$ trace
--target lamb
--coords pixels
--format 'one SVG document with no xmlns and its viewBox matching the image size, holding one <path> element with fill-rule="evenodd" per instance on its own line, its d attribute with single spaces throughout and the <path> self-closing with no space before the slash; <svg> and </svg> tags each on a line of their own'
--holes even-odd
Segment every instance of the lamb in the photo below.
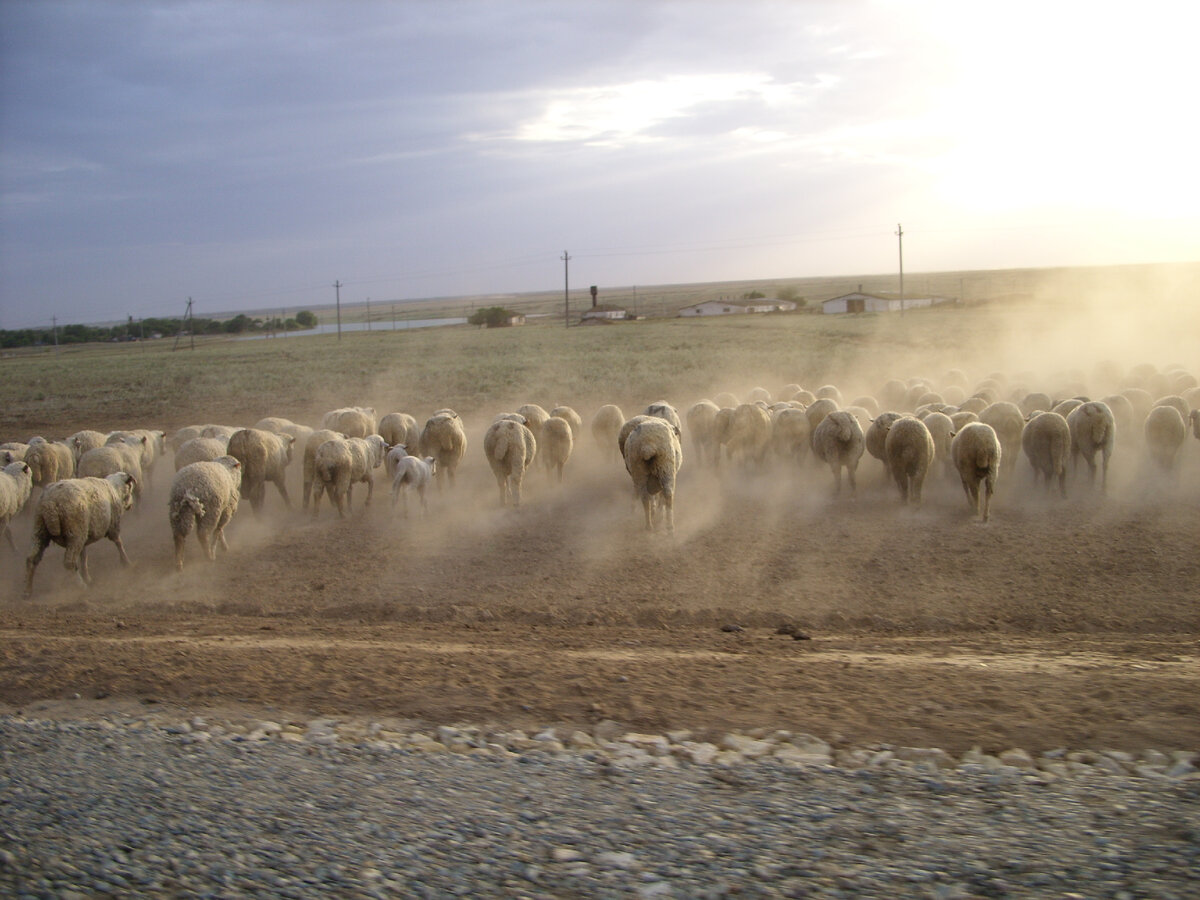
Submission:
<svg viewBox="0 0 1200 900">
<path fill-rule="evenodd" d="M 573 447 L 573 436 L 569 419 L 551 415 L 543 424 L 541 440 L 538 449 L 538 458 L 542 460 L 548 475 L 557 471 L 557 482 L 562 483 L 564 467 L 571 455 Z"/>
<path fill-rule="evenodd" d="M 573 441 L 577 441 L 582 428 L 582 420 L 580 416 L 573 408 L 563 405 L 559 405 L 550 411 L 550 418 L 561 418 L 568 422 L 570 426 Z"/>
<path fill-rule="evenodd" d="M 254 514 L 260 515 L 265 498 L 265 486 L 268 481 L 274 483 L 290 511 L 291 504 L 286 485 L 286 468 L 292 459 L 294 439 L 291 435 L 275 433 L 258 429 L 243 429 L 231 435 L 226 453 L 242 463 L 242 480 L 241 489 L 249 500 Z"/>
<path fill-rule="evenodd" d="M 315 468 L 315 458 L 317 450 L 326 442 L 332 440 L 344 440 L 348 437 L 345 434 L 328 429 L 317 429 L 309 436 L 305 443 L 302 464 L 302 509 L 308 509 L 313 486 L 316 481 Z"/>
<path fill-rule="evenodd" d="M 820 421 L 812 433 L 813 450 L 818 459 L 830 466 L 835 478 L 835 493 L 840 493 L 842 481 L 841 469 L 845 467 L 851 491 L 856 491 L 855 473 L 864 449 L 864 435 L 858 420 L 850 413 L 843 411 L 834 411 Z"/>
<path fill-rule="evenodd" d="M 607 404 L 600 407 L 593 416 L 590 426 L 593 438 L 607 459 L 611 460 L 615 457 L 614 449 L 617 443 L 617 437 L 625 420 L 624 414 L 619 407 L 613 404 Z"/>
<path fill-rule="evenodd" d="M 715 418 L 720 409 L 715 403 L 707 399 L 703 399 L 691 406 L 685 416 L 688 430 L 699 462 L 702 466 L 711 461 L 714 465 L 719 461 L 719 447 L 716 443 L 714 431 Z"/>
<path fill-rule="evenodd" d="M 79 465 L 76 471 L 77 477 L 88 477 L 103 478 L 120 472 L 124 472 L 133 476 L 134 480 L 133 492 L 135 501 L 140 502 L 142 492 L 141 481 L 142 477 L 141 462 L 141 441 L 132 436 L 88 451 L 81 456 Z"/>
<path fill-rule="evenodd" d="M 185 541 L 194 523 L 199 542 L 207 559 L 215 562 L 215 550 L 218 542 L 227 553 L 229 549 L 223 531 L 236 512 L 239 505 L 244 465 L 231 455 L 224 455 L 214 460 L 194 462 L 178 470 L 172 482 L 168 504 L 169 519 L 174 541 L 175 566 L 178 571 L 183 570 Z"/>
<path fill-rule="evenodd" d="M 999 476 L 1002 453 L 1002 446 L 994 429 L 982 421 L 966 424 L 955 436 L 951 445 L 951 454 L 958 472 L 971 510 L 978 513 L 983 523 L 988 523 L 990 512 L 990 502 Z"/>
<path fill-rule="evenodd" d="M 436 481 L 440 490 L 444 472 L 452 486 L 454 483 L 456 470 L 466 451 L 467 441 L 462 422 L 457 413 L 450 410 L 436 412 L 426 423 L 419 441 L 419 451 L 422 456 L 433 456 L 437 461 Z"/>
<path fill-rule="evenodd" d="M 364 482 L 368 484 L 368 494 L 364 505 L 370 506 L 374 485 L 373 470 L 381 465 L 385 454 L 388 449 L 381 436 L 373 434 L 365 438 L 347 438 L 343 440 L 329 440 L 318 447 L 314 459 L 314 473 L 318 484 L 313 499 L 313 517 L 317 515 L 322 488 L 337 507 L 339 517 L 344 518 L 346 511 L 352 507 L 352 488 L 355 483 Z"/>
<path fill-rule="evenodd" d="M 423 459 L 412 456 L 404 456 L 398 460 L 392 482 L 392 505 L 394 510 L 398 498 L 404 496 L 403 515 L 408 518 L 407 494 L 408 490 L 417 490 L 423 513 L 427 511 L 426 489 L 436 474 L 437 463 L 435 458 L 430 456 Z"/>
<path fill-rule="evenodd" d="M 1171 405 L 1160 405 L 1152 408 L 1144 423 L 1143 429 L 1147 450 L 1152 460 L 1165 471 L 1169 472 L 1174 469 L 1179 452 L 1184 443 L 1187 432 L 1187 424 L 1176 408 Z"/>
<path fill-rule="evenodd" d="M 322 419 L 322 428 L 339 432 L 344 434 L 348 437 L 364 438 L 377 432 L 377 419 L 375 409 L 370 407 L 346 407 L 327 412 Z"/>
<path fill-rule="evenodd" d="M 754 403 L 744 403 L 734 409 L 727 445 L 731 458 L 737 457 L 744 467 L 752 465 L 760 468 L 764 464 L 771 437 L 771 418 L 768 412 Z"/>
<path fill-rule="evenodd" d="M 1022 435 L 1022 447 L 1033 469 L 1035 484 L 1039 476 L 1044 476 L 1047 492 L 1053 479 L 1057 479 L 1061 496 L 1067 498 L 1066 477 L 1067 462 L 1071 452 L 1071 438 L 1070 427 L 1065 417 L 1053 412 L 1043 411 L 1031 414 Z"/>
<path fill-rule="evenodd" d="M 668 534 L 674 534 L 673 504 L 677 474 L 682 465 L 682 453 L 678 430 L 666 421 L 653 416 L 633 427 L 625 442 L 623 452 L 626 467 L 632 479 L 635 491 L 643 504 L 646 531 L 653 531 L 655 526 L 654 507 L 660 505 Z"/>
<path fill-rule="evenodd" d="M 657 417 L 663 419 L 673 426 L 677 436 L 682 435 L 682 423 L 677 411 L 673 406 L 665 401 L 660 400 L 648 405 L 644 414 Z"/>
<path fill-rule="evenodd" d="M 525 472 L 532 462 L 537 452 L 537 442 L 531 430 L 525 425 L 510 419 L 499 419 L 491 424 L 484 436 L 483 449 L 498 484 L 501 506 L 507 506 L 510 496 L 515 507 L 520 505 L 522 483 Z"/>
<path fill-rule="evenodd" d="M 398 445 L 416 450 L 419 444 L 420 436 L 420 427 L 414 416 L 404 413 L 396 412 L 387 414 L 379 421 L 377 431 L 384 439 L 387 444 L 394 447 Z"/>
<path fill-rule="evenodd" d="M 777 457 L 793 465 L 798 466 L 805 462 L 811 445 L 811 430 L 807 416 L 802 409 L 790 407 L 777 410 L 773 415 L 773 422 L 771 434 L 771 446 Z"/>
<path fill-rule="evenodd" d="M 1014 402 L 1000 400 L 992 403 L 979 413 L 979 421 L 992 427 L 1000 441 L 1003 452 L 1003 465 L 1007 474 L 1014 470 L 1021 447 L 1021 437 L 1026 420 L 1020 409 Z"/>
<path fill-rule="evenodd" d="M 218 438 L 193 438 L 179 447 L 174 456 L 174 463 L 176 472 L 195 462 L 216 460 L 227 453 L 228 442 Z"/>
<path fill-rule="evenodd" d="M 1101 401 L 1091 401 L 1074 408 L 1066 418 L 1071 431 L 1073 464 L 1077 469 L 1079 456 L 1083 457 L 1089 467 L 1090 481 L 1094 484 L 1096 468 L 1095 456 L 1098 451 L 1102 456 L 1102 491 L 1107 489 L 1107 471 L 1115 440 L 1115 421 L 1111 410 Z"/>
<path fill-rule="evenodd" d="M 26 452 L 24 459 L 31 469 L 34 487 L 44 487 L 60 480 L 71 478 L 76 472 L 75 458 L 71 447 L 59 442 L 40 439 L 32 439 Z"/>
<path fill-rule="evenodd" d="M 888 430 L 885 441 L 885 454 L 887 466 L 900 491 L 902 505 L 907 504 L 910 496 L 916 505 L 920 506 L 922 487 L 930 465 L 935 455 L 935 447 L 932 435 L 923 421 L 914 417 L 902 417 L 894 422 Z"/>
<path fill-rule="evenodd" d="M 9 522 L 22 511 L 29 499 L 32 489 L 32 470 L 24 460 L 9 462 L 0 473 L 0 531 L 7 540 L 10 547 L 15 551 L 16 547 L 13 540 Z"/>
<path fill-rule="evenodd" d="M 75 575 L 86 588 L 92 581 L 87 564 L 87 546 L 105 536 L 116 545 L 123 567 L 131 565 L 120 537 L 120 526 L 123 513 L 133 507 L 136 478 L 127 472 L 118 472 L 104 478 L 82 477 L 56 482 L 47 486 L 39 499 L 34 516 L 31 554 L 26 558 L 25 598 L 31 596 L 34 573 L 51 541 L 65 548 L 64 567 Z"/>
<path fill-rule="evenodd" d="M 88 450 L 104 445 L 107 440 L 107 434 L 92 430 L 81 430 L 67 438 L 65 442 L 71 447 L 77 465 L 80 457 Z"/>
</svg>

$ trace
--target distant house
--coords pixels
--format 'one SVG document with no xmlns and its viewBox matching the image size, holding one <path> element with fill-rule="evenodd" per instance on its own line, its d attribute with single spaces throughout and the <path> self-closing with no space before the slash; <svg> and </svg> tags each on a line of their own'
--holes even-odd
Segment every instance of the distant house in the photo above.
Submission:
<svg viewBox="0 0 1200 900">
<path fill-rule="evenodd" d="M 760 299 L 754 301 L 739 303 L 721 300 L 714 300 L 706 301 L 681 308 L 678 315 L 683 317 L 725 315 L 773 312 L 780 311 L 794 311 L 797 305 L 793 302 L 774 299 Z"/>
<path fill-rule="evenodd" d="M 930 295 L 905 295 L 902 300 L 898 294 L 874 294 L 857 291 L 823 301 L 822 306 L 822 314 L 836 314 L 874 312 L 899 312 L 903 310 L 926 307 L 952 302 L 949 298 Z"/>
<path fill-rule="evenodd" d="M 618 321 L 630 318 L 627 309 L 608 304 L 595 304 L 582 314 L 581 320 L 585 323 L 591 321 Z"/>
</svg>

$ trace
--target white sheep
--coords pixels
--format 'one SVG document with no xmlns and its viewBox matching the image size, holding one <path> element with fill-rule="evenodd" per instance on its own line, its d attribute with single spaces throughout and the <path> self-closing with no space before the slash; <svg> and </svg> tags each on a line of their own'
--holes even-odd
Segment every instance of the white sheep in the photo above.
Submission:
<svg viewBox="0 0 1200 900">
<path fill-rule="evenodd" d="M 810 424 L 810 428 L 813 433 L 823 420 L 831 413 L 838 410 L 838 405 L 833 399 L 826 397 L 818 398 L 804 408 Z"/>
<path fill-rule="evenodd" d="M 839 408 L 844 404 L 844 400 L 840 391 L 834 384 L 826 384 L 817 388 L 814 393 L 817 399 L 829 399 L 836 403 Z"/>
<path fill-rule="evenodd" d="M 201 427 L 199 436 L 204 437 L 223 439 L 227 441 L 236 431 L 241 430 L 242 426 L 215 424 L 208 424 Z"/>
<path fill-rule="evenodd" d="M 951 442 L 956 429 L 950 416 L 943 412 L 933 412 L 926 416 L 922 420 L 932 436 L 934 444 L 934 459 L 940 461 L 948 475 L 954 472 L 950 451 Z"/>
<path fill-rule="evenodd" d="M 571 455 L 573 447 L 573 434 L 569 420 L 552 415 L 542 424 L 542 433 L 537 455 L 545 467 L 548 475 L 556 472 L 558 484 L 562 482 L 564 468 Z"/>
<path fill-rule="evenodd" d="M 104 445 L 107 440 L 107 434 L 93 430 L 82 430 L 68 437 L 65 442 L 71 448 L 77 465 L 80 457 L 88 450 Z"/>
<path fill-rule="evenodd" d="M 106 443 L 112 443 L 118 439 L 128 441 L 129 437 L 140 441 L 142 474 L 148 487 L 152 482 L 152 473 L 158 460 L 165 455 L 166 445 L 164 432 L 160 430 L 146 429 L 133 429 L 126 431 L 115 431 L 108 434 Z"/>
<path fill-rule="evenodd" d="M 199 461 L 213 461 L 227 454 L 228 441 L 218 438 L 194 438 L 185 442 L 179 447 L 174 456 L 174 465 L 177 472 L 186 466 Z"/>
<path fill-rule="evenodd" d="M 9 462 L 0 473 L 0 529 L 11 548 L 15 551 L 16 547 L 11 534 L 10 521 L 23 510 L 30 497 L 32 489 L 32 471 L 24 460 Z"/>
<path fill-rule="evenodd" d="M 571 406 L 560 405 L 553 408 L 550 412 L 550 417 L 555 418 L 561 418 L 569 423 L 571 430 L 573 442 L 578 441 L 582 428 L 582 418 Z"/>
<path fill-rule="evenodd" d="M 348 438 L 345 434 L 329 429 L 317 429 L 305 441 L 302 463 L 302 509 L 308 509 L 313 488 L 316 482 L 315 467 L 315 458 L 317 450 L 326 442 L 332 440 L 344 440 Z"/>
<path fill-rule="evenodd" d="M 377 421 L 375 408 L 370 407 L 346 407 L 329 411 L 323 416 L 321 428 L 343 433 L 348 437 L 364 438 L 377 432 Z"/>
<path fill-rule="evenodd" d="M 17 461 L 24 461 L 25 456 L 29 448 L 28 444 L 24 442 L 19 442 L 12 441 L 8 442 L 0 443 L 0 460 L 3 460 L 6 464 Z"/>
<path fill-rule="evenodd" d="M 914 417 L 901 417 L 890 426 L 885 441 L 885 455 L 888 468 L 899 489 L 902 503 L 907 504 L 911 498 L 916 505 L 920 506 L 922 486 L 935 454 L 935 447 L 932 435 L 923 421 Z"/>
<path fill-rule="evenodd" d="M 171 485 L 168 506 L 168 514 L 174 542 L 175 569 L 182 571 L 184 562 L 184 546 L 187 537 L 194 523 L 199 543 L 208 561 L 215 561 L 215 549 L 218 542 L 227 553 L 229 549 L 223 531 L 237 510 L 241 493 L 243 466 L 234 456 L 224 455 L 215 460 L 194 462 L 177 470 Z"/>
<path fill-rule="evenodd" d="M 1022 448 L 1033 469 L 1035 484 L 1039 477 L 1044 477 L 1047 492 L 1053 479 L 1057 479 L 1062 498 L 1067 496 L 1066 483 L 1067 464 L 1071 451 L 1071 440 L 1070 427 L 1066 419 L 1058 413 L 1047 411 L 1036 411 L 1030 416 L 1022 435 Z"/>
<path fill-rule="evenodd" d="M 1187 434 L 1187 424 L 1176 408 L 1171 405 L 1160 405 L 1152 408 L 1144 423 L 1143 430 L 1147 451 L 1154 462 L 1164 470 L 1170 472 L 1175 468 L 1176 461 Z"/>
<path fill-rule="evenodd" d="M 275 484 L 288 509 L 292 508 L 286 485 L 286 468 L 292 459 L 294 439 L 290 434 L 279 434 L 259 429 L 241 429 L 230 437 L 227 453 L 242 463 L 242 477 L 241 490 L 249 501 L 255 514 L 260 514 L 265 500 L 265 488 L 267 481 Z"/>
<path fill-rule="evenodd" d="M 405 456 L 398 459 L 392 481 L 392 501 L 393 511 L 399 498 L 403 497 L 403 517 L 408 518 L 407 492 L 414 489 L 419 497 L 423 513 L 427 511 L 427 488 L 436 475 L 437 461 L 432 455 L 423 459 L 413 456 Z"/>
<path fill-rule="evenodd" d="M 691 438 L 698 462 L 701 466 L 711 463 L 715 465 L 719 460 L 718 454 L 719 448 L 715 441 L 714 426 L 715 418 L 720 409 L 712 400 L 702 399 L 688 408 L 685 416 L 688 432 Z"/>
<path fill-rule="evenodd" d="M 981 421 L 966 424 L 955 436 L 951 445 L 951 453 L 971 510 L 978 513 L 984 523 L 988 522 L 990 514 L 990 504 L 999 475 L 1002 456 L 1002 446 L 996 433 L 992 427 Z"/>
<path fill-rule="evenodd" d="M 864 446 L 867 453 L 881 462 L 885 470 L 888 469 L 885 447 L 887 435 L 892 424 L 901 418 L 906 414 L 892 410 L 888 410 L 881 413 L 872 420 L 864 433 Z"/>
<path fill-rule="evenodd" d="M 818 459 L 830 466 L 835 479 L 835 493 L 840 493 L 842 484 L 842 468 L 846 470 L 847 478 L 852 492 L 856 490 L 855 473 L 864 449 L 864 434 L 857 418 L 846 411 L 834 411 L 825 416 L 812 432 L 813 451 Z"/>
<path fill-rule="evenodd" d="M 419 451 L 422 456 L 433 456 L 437 461 L 436 483 L 441 487 L 444 473 L 453 486 L 457 468 L 465 454 L 467 446 L 466 434 L 458 414 L 451 410 L 437 411 L 426 423 L 419 440 Z"/>
<path fill-rule="evenodd" d="M 83 586 L 88 586 L 92 581 L 87 564 L 87 546 L 104 537 L 112 541 L 117 548 L 123 566 L 131 565 L 120 537 L 120 526 L 123 513 L 133 506 L 135 477 L 125 472 L 119 472 L 103 478 L 81 477 L 56 482 L 47 486 L 39 499 L 34 515 L 31 554 L 26 558 L 25 598 L 31 596 L 34 573 L 51 541 L 65 548 L 64 567 L 75 574 Z"/>
<path fill-rule="evenodd" d="M 1083 457 L 1089 468 L 1090 481 L 1094 484 L 1096 469 L 1095 455 L 1100 452 L 1102 459 L 1102 490 L 1106 490 L 1108 466 L 1114 445 L 1116 429 L 1114 416 L 1108 406 L 1101 401 L 1091 401 L 1082 404 L 1070 412 L 1066 418 L 1071 431 L 1073 465 L 1077 469 L 1079 456 Z"/>
<path fill-rule="evenodd" d="M 771 438 L 772 421 L 769 413 L 755 403 L 743 403 L 734 409 L 727 438 L 727 447 L 730 458 L 739 460 L 743 466 L 753 466 L 760 468 L 764 465 Z"/>
<path fill-rule="evenodd" d="M 992 403 L 979 413 L 979 421 L 992 427 L 996 434 L 1003 451 L 1002 463 L 1006 476 L 1013 471 L 1019 456 L 1021 447 L 1021 436 L 1026 422 L 1019 406 L 1009 401 L 1000 400 Z"/>
<path fill-rule="evenodd" d="M 77 477 L 104 478 L 123 471 L 133 476 L 134 480 L 133 494 L 136 502 L 140 502 L 142 491 L 141 448 L 143 442 L 139 439 L 131 436 L 123 439 L 118 439 L 101 447 L 90 450 L 82 455 L 76 471 Z"/>
<path fill-rule="evenodd" d="M 673 506 L 677 474 L 683 461 L 678 428 L 654 415 L 632 428 L 624 443 L 623 456 L 636 493 L 643 503 L 646 530 L 653 531 L 655 526 L 655 506 L 661 507 L 663 520 L 669 534 L 674 532 L 674 519 Z"/>
<path fill-rule="evenodd" d="M 527 403 L 517 408 L 516 413 L 525 417 L 525 424 L 533 435 L 538 446 L 538 453 L 541 449 L 542 431 L 543 424 L 550 418 L 549 413 L 539 405 L 532 403 Z"/>
<path fill-rule="evenodd" d="M 506 506 L 511 497 L 514 506 L 520 506 L 521 488 L 524 475 L 537 453 L 536 438 L 527 426 L 511 419 L 502 418 L 492 423 L 484 435 L 483 448 L 498 485 L 501 505 Z"/>
<path fill-rule="evenodd" d="M 35 438 L 30 441 L 24 460 L 30 467 L 35 487 L 44 487 L 59 480 L 71 478 L 76 472 L 75 458 L 71 447 L 56 441 Z"/>
<path fill-rule="evenodd" d="M 294 427 L 295 423 L 291 420 L 283 417 L 273 416 L 268 416 L 261 419 L 250 427 L 259 430 L 269 431 L 275 433 L 285 433 L 286 429 Z"/>
<path fill-rule="evenodd" d="M 661 400 L 649 404 L 645 410 L 644 414 L 657 417 L 663 419 L 673 426 L 677 436 L 682 435 L 682 422 L 677 411 L 670 403 Z"/>
<path fill-rule="evenodd" d="M 803 465 L 811 448 L 811 427 L 804 410 L 796 407 L 786 407 L 777 410 L 772 414 L 771 447 L 777 457 L 794 466 Z"/>
<path fill-rule="evenodd" d="M 175 432 L 169 440 L 168 443 L 173 452 L 177 453 L 180 447 L 188 441 L 196 438 L 203 437 L 202 431 L 204 426 L 197 425 L 183 426 Z"/>
<path fill-rule="evenodd" d="M 617 447 L 617 437 L 625 421 L 624 415 L 620 408 L 613 404 L 605 404 L 598 409 L 592 418 L 590 426 L 594 440 L 604 455 L 606 459 L 611 460 L 620 456 Z"/>
<path fill-rule="evenodd" d="M 373 434 L 363 438 L 347 438 L 343 440 L 328 440 L 317 449 L 314 459 L 314 469 L 316 488 L 313 498 L 312 515 L 317 516 L 322 489 L 336 505 L 340 517 L 344 518 L 346 511 L 352 508 L 352 488 L 355 483 L 364 482 L 369 486 L 364 506 L 370 506 L 374 484 L 373 470 L 382 465 L 387 448 L 381 436 Z"/>
<path fill-rule="evenodd" d="M 400 412 L 385 414 L 379 421 L 377 431 L 389 446 L 402 446 L 416 450 L 419 444 L 421 430 L 416 418 L 409 414 Z"/>
</svg>

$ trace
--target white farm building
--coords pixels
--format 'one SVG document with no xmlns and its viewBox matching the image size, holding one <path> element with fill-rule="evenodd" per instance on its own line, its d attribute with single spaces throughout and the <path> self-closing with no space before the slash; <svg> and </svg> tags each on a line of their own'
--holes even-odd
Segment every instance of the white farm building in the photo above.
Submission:
<svg viewBox="0 0 1200 900">
<path fill-rule="evenodd" d="M 797 307 L 795 302 L 773 299 L 760 299 L 741 303 L 722 300 L 710 300 L 684 307 L 680 309 L 678 315 L 684 317 L 725 315 L 787 311 L 794 311 Z"/>
<path fill-rule="evenodd" d="M 857 291 L 822 301 L 822 314 L 836 314 L 874 312 L 900 312 L 904 310 L 931 306 L 951 302 L 949 298 L 926 295 L 905 295 L 903 301 L 899 295 L 891 294 L 874 294 Z"/>
</svg>

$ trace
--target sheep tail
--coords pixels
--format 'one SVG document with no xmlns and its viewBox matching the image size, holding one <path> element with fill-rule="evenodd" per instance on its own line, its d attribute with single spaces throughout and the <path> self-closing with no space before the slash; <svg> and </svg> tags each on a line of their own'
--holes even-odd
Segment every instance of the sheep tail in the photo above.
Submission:
<svg viewBox="0 0 1200 900">
<path fill-rule="evenodd" d="M 201 518 L 205 515 L 205 509 L 203 503 L 194 493 L 187 492 L 180 500 L 172 515 L 173 523 L 177 532 L 185 535 L 189 533 L 194 519 Z"/>
<path fill-rule="evenodd" d="M 504 429 L 498 435 L 493 451 L 493 456 L 497 461 L 502 460 L 506 457 L 509 447 L 509 429 Z"/>
</svg>

